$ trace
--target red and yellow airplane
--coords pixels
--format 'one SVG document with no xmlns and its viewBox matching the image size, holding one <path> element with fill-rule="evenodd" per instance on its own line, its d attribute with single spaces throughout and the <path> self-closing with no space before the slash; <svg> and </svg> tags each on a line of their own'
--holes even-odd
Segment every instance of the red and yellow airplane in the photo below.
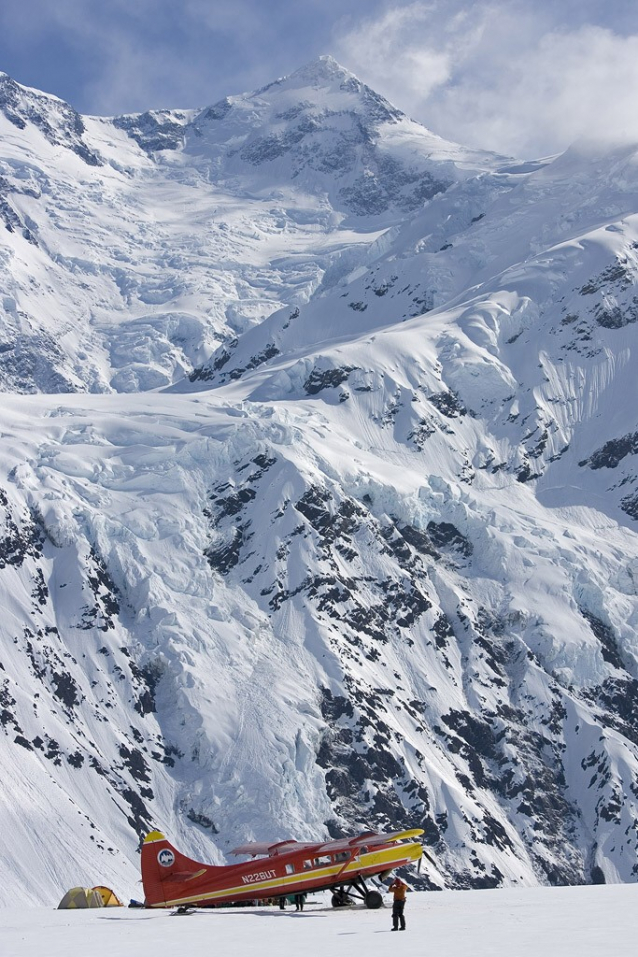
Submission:
<svg viewBox="0 0 638 957">
<path fill-rule="evenodd" d="M 348 903 L 352 897 L 360 897 L 369 909 L 382 906 L 382 894 L 366 886 L 366 879 L 377 876 L 383 879 L 396 867 L 420 861 L 424 852 L 421 844 L 413 840 L 425 832 L 421 829 L 412 829 L 384 835 L 372 832 L 331 842 L 301 843 L 289 840 L 274 844 L 252 843 L 234 849 L 231 854 L 252 856 L 250 861 L 232 865 L 216 866 L 202 864 L 184 856 L 158 831 L 149 832 L 143 843 L 141 854 L 142 879 L 147 907 L 209 907 L 231 902 L 236 903 L 323 890 L 333 890 L 332 903 L 335 907 Z"/>
</svg>

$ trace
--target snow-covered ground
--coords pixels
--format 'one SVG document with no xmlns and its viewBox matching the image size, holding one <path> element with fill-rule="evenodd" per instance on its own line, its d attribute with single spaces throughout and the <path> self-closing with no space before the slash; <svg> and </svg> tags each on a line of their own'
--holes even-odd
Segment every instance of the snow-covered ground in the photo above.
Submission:
<svg viewBox="0 0 638 957">
<path fill-rule="evenodd" d="M 638 906 L 637 885 L 557 888 L 537 888 L 409 894 L 406 908 L 406 933 L 391 939 L 391 906 L 372 912 L 359 907 L 334 911 L 326 902 L 310 898 L 303 913 L 271 907 L 203 911 L 181 918 L 165 912 L 116 909 L 72 912 L 47 909 L 0 910 L 0 951 L 4 957 L 110 957 L 121 954 L 130 957 L 155 957 L 159 954 L 222 954 L 236 957 L 272 957 L 283 954 L 309 953 L 329 957 L 350 957 L 354 952 L 371 957 L 386 957 L 390 949 L 408 957 L 612 957 L 634 957 L 636 950 L 635 912 Z"/>
</svg>

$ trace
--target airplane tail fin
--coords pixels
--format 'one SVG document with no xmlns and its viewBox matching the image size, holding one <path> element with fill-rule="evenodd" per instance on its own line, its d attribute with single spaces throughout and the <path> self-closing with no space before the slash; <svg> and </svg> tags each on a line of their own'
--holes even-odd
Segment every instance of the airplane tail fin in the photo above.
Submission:
<svg viewBox="0 0 638 957">
<path fill-rule="evenodd" d="M 160 831 L 152 831 L 144 839 L 141 852 L 141 869 L 146 907 L 172 906 L 171 902 L 175 895 L 175 886 L 201 877 L 214 868 L 193 860 L 180 853 L 166 838 Z"/>
</svg>

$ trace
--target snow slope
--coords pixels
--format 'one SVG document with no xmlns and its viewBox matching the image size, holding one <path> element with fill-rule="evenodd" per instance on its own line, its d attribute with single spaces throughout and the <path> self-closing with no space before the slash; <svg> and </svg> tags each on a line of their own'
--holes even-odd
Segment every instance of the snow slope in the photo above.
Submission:
<svg viewBox="0 0 638 957">
<path fill-rule="evenodd" d="M 103 120 L 80 118 L 64 103 L 4 80 L 4 317 L 0 358 L 6 392 L 0 416 L 0 586 L 3 598 L 0 692 L 4 776 L 0 820 L 15 839 L 0 859 L 2 902 L 56 899 L 68 884 L 136 882 L 139 836 L 157 825 L 190 855 L 216 862 L 243 840 L 328 837 L 373 828 L 423 826 L 437 867 L 417 879 L 420 886 L 465 887 L 636 881 L 638 826 L 638 539 L 636 339 L 637 149 L 578 144 L 561 156 L 522 164 L 448 145 L 414 124 L 332 61 L 326 57 L 268 88 L 206 109 Z"/>
</svg>

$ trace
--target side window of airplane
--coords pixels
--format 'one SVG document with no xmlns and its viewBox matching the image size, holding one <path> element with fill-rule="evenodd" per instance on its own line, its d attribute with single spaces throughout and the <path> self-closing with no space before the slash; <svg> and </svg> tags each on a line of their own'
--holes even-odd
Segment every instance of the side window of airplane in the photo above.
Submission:
<svg viewBox="0 0 638 957">
<path fill-rule="evenodd" d="M 295 870 L 294 864 L 290 863 L 289 863 L 285 865 L 285 870 L 287 874 L 293 874 Z"/>
<path fill-rule="evenodd" d="M 350 855 L 348 851 L 342 851 L 335 854 L 335 861 L 340 862 L 344 861 L 348 859 Z"/>
<path fill-rule="evenodd" d="M 330 855 L 324 855 L 314 859 L 314 866 L 318 867 L 328 865 L 331 863 L 331 859 Z"/>
</svg>

